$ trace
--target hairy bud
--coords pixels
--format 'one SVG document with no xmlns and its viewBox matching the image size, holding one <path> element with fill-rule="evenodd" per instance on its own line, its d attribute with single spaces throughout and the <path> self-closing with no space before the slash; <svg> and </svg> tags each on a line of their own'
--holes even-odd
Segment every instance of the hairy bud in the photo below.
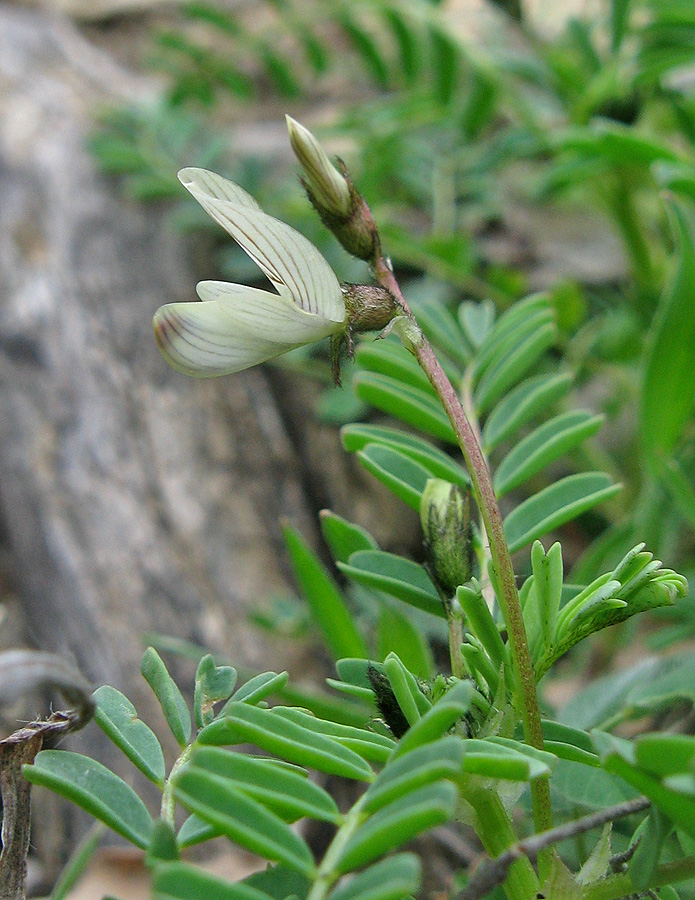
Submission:
<svg viewBox="0 0 695 900">
<path fill-rule="evenodd" d="M 287 124 L 291 146 L 304 171 L 305 185 L 313 201 L 319 210 L 337 218 L 347 218 L 351 204 L 350 190 L 346 179 L 330 161 L 325 151 L 310 131 L 289 116 L 285 116 Z"/>
<path fill-rule="evenodd" d="M 338 160 L 338 169 L 333 165 L 322 147 L 310 131 L 290 117 L 286 116 L 288 131 L 293 150 L 303 169 L 302 181 L 309 199 L 326 227 L 330 230 L 349 253 L 370 263 L 375 259 L 379 245 L 378 231 L 369 207 L 354 186 L 342 161 Z"/>
<path fill-rule="evenodd" d="M 421 498 L 420 515 L 430 573 L 438 587 L 446 598 L 453 597 L 458 586 L 467 583 L 472 576 L 473 560 L 472 531 L 470 509 L 470 492 L 462 490 L 459 486 L 437 478 L 428 480 Z"/>
<path fill-rule="evenodd" d="M 353 333 L 360 333 L 381 330 L 387 327 L 393 318 L 402 311 L 393 295 L 385 288 L 378 285 L 356 284 L 341 284 L 349 326 Z"/>
</svg>

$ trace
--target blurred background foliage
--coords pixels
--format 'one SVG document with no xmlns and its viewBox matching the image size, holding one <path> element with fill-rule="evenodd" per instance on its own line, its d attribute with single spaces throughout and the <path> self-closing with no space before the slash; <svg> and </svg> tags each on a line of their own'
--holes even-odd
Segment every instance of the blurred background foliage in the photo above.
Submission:
<svg viewBox="0 0 695 900">
<path fill-rule="evenodd" d="M 372 209 L 415 311 L 435 302 L 456 311 L 462 301 L 493 301 L 498 313 L 532 290 L 547 291 L 561 327 L 555 362 L 573 371 L 577 380 L 564 408 L 586 405 L 608 417 L 600 439 L 578 451 L 583 465 L 608 470 L 625 489 L 596 512 L 588 513 L 561 533 L 571 581 L 580 585 L 614 564 L 638 541 L 691 579 L 695 578 L 695 152 L 695 1 L 683 0 L 606 0 L 553 26 L 513 0 L 477 4 L 416 0 L 256 0 L 252 2 L 188 2 L 148 35 L 147 64 L 163 78 L 164 90 L 156 103 L 101 112 L 90 147 L 104 172 L 120 177 L 124 192 L 140 202 L 170 204 L 172 222 L 196 233 L 196 245 L 214 251 L 219 275 L 238 281 L 258 280 L 256 269 L 185 195 L 174 175 L 183 164 L 211 167 L 244 185 L 269 212 L 293 224 L 321 247 L 342 280 L 366 280 L 369 274 L 324 231 L 303 196 L 280 124 L 285 111 L 311 127 L 331 152 L 342 157 Z M 282 363 L 300 369 L 326 385 L 316 412 L 336 425 L 374 414 L 349 386 L 354 367 L 346 366 L 346 389 L 331 390 L 328 358 L 300 350 Z M 664 647 L 695 637 L 693 604 L 683 603 L 647 624 L 647 641 Z M 610 630 L 579 659 L 598 672 L 645 625 Z M 259 623 L 302 634 L 301 615 L 285 600 L 282 615 L 259 616 Z M 243 140 L 250 121 L 258 128 L 254 142 Z"/>
</svg>

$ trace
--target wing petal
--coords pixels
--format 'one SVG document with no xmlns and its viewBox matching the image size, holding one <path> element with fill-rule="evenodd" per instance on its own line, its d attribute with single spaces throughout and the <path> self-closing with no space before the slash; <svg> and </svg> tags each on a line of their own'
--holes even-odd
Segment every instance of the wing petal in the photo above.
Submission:
<svg viewBox="0 0 695 900">
<path fill-rule="evenodd" d="M 297 342 L 284 342 L 280 340 L 269 340 L 247 330 L 221 308 L 220 304 L 213 301 L 172 303 L 160 307 L 155 314 L 153 322 L 156 341 L 163 356 L 172 367 L 183 374 L 201 377 L 210 377 L 234 373 L 268 360 L 298 346 Z"/>
<path fill-rule="evenodd" d="M 226 282 L 204 281 L 198 284 L 196 289 L 202 301 L 215 304 L 246 331 L 261 339 L 278 340 L 300 344 L 311 343 L 336 332 L 341 327 L 322 316 L 304 311 L 289 298 L 246 286 Z"/>
<path fill-rule="evenodd" d="M 329 265 L 314 245 L 291 227 L 264 213 L 247 193 L 231 182 L 203 169 L 189 168 L 178 173 L 182 183 L 203 207 L 243 248 L 257 263 L 281 294 L 289 295 L 296 304 L 307 312 L 317 314 L 336 323 L 345 322 L 346 311 L 339 282 Z"/>
</svg>

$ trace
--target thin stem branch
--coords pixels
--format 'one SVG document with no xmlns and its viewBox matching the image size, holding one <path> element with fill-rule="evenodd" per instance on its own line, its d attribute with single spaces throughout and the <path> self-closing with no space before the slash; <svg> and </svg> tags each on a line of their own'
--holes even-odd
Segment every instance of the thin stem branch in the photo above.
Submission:
<svg viewBox="0 0 695 900">
<path fill-rule="evenodd" d="M 452 425 L 470 475 L 475 496 L 489 540 L 492 562 L 501 591 L 498 599 L 509 635 L 512 661 L 525 740 L 531 746 L 540 749 L 544 747 L 534 673 L 510 554 L 504 531 L 503 522 L 493 487 L 490 471 L 474 430 L 465 413 L 460 400 L 424 334 L 414 345 L 413 352 L 437 394 Z M 531 785 L 535 829 L 540 832 L 552 828 L 552 811 L 548 779 L 536 779 Z M 373 265 L 377 281 L 391 292 L 408 316 L 413 317 L 390 267 L 381 252 L 377 251 Z M 543 869 L 548 860 L 543 858 Z"/>
<path fill-rule="evenodd" d="M 365 795 L 363 795 L 348 812 L 330 844 L 319 867 L 315 881 L 306 900 L 323 900 L 326 896 L 339 876 L 335 869 L 336 864 L 349 840 L 364 819 L 364 815 L 362 811 Z"/>
<path fill-rule="evenodd" d="M 174 828 L 175 822 L 175 801 L 173 792 L 175 776 L 183 764 L 189 759 L 193 749 L 193 744 L 191 743 L 184 748 L 174 763 L 166 780 L 163 789 L 160 813 L 160 817 Z"/>
<path fill-rule="evenodd" d="M 651 802 L 644 796 L 600 811 L 520 841 L 495 858 L 477 867 L 466 887 L 455 900 L 479 900 L 495 887 L 504 882 L 511 866 L 524 857 L 534 862 L 542 850 L 562 841 L 572 838 L 610 822 L 647 809 Z M 590 900 L 609 900 L 609 898 L 597 897 Z"/>
</svg>

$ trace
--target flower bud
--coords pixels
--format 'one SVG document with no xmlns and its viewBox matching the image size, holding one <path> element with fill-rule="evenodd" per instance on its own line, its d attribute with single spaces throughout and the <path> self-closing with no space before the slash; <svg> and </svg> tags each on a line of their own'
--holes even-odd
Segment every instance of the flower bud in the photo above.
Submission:
<svg viewBox="0 0 695 900">
<path fill-rule="evenodd" d="M 292 148 L 304 172 L 306 188 L 312 201 L 320 212 L 342 219 L 348 218 L 351 205 L 350 189 L 347 180 L 330 161 L 326 153 L 311 132 L 291 117 L 286 115 L 287 125 Z"/>
<path fill-rule="evenodd" d="M 421 498 L 420 515 L 424 535 L 428 566 L 432 577 L 445 598 L 454 597 L 458 586 L 467 583 L 471 577 L 473 565 L 473 549 L 470 507 L 470 492 L 445 480 L 433 478 L 428 480 Z"/>
</svg>

